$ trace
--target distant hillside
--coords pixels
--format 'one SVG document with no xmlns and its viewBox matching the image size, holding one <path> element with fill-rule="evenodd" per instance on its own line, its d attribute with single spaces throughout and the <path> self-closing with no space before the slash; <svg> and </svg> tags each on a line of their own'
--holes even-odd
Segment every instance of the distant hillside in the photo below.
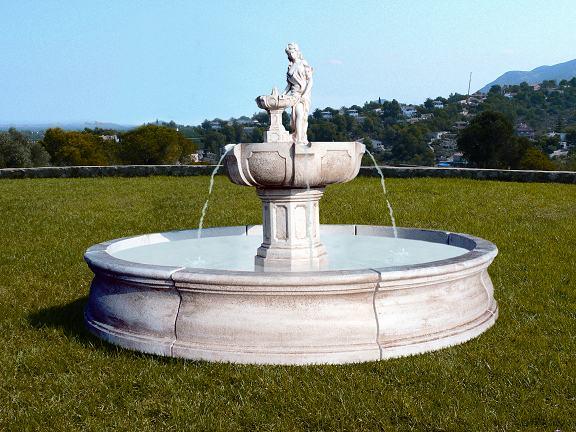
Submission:
<svg viewBox="0 0 576 432">
<path fill-rule="evenodd" d="M 505 73 L 492 82 L 488 84 L 478 91 L 483 93 L 487 93 L 493 85 L 516 85 L 525 82 L 532 84 L 539 83 L 545 80 L 554 80 L 559 81 L 564 79 L 569 80 L 574 77 L 576 77 L 576 59 L 550 66 L 541 66 L 529 71 L 509 71 Z"/>
<path fill-rule="evenodd" d="M 0 123 L 0 130 L 6 130 L 13 127 L 19 130 L 45 130 L 49 128 L 54 128 L 58 127 L 67 130 L 82 130 L 86 128 L 95 129 L 93 128 L 110 129 L 120 131 L 124 131 L 132 129 L 137 126 L 128 125 L 124 125 L 107 122 L 100 122 L 96 121 L 93 122 L 57 123 L 59 122 L 50 123 Z"/>
</svg>

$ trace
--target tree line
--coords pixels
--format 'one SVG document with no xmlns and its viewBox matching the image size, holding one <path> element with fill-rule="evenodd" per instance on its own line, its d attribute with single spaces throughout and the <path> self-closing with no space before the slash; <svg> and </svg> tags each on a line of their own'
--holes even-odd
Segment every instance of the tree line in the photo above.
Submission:
<svg viewBox="0 0 576 432">
<path fill-rule="evenodd" d="M 362 106 L 355 105 L 338 109 L 328 108 L 314 110 L 309 120 L 308 138 L 312 141 L 346 141 L 362 139 L 369 149 L 373 142 L 381 142 L 387 150 L 375 156 L 381 163 L 393 164 L 434 165 L 436 156 L 429 145 L 433 132 L 450 131 L 460 134 L 453 126 L 458 122 L 467 122 L 485 112 L 497 112 L 503 115 L 512 128 L 512 136 L 508 142 L 513 143 L 515 125 L 523 121 L 534 129 L 537 136 L 535 141 L 519 140 L 522 145 L 517 146 L 510 144 L 512 152 L 518 149 L 520 160 L 494 159 L 483 162 L 470 161 L 471 165 L 487 164 L 494 168 L 503 166 L 518 167 L 526 148 L 534 166 L 535 158 L 541 161 L 540 168 L 553 167 L 546 155 L 559 148 L 559 138 L 546 136 L 547 131 L 566 132 L 570 137 L 576 130 L 576 78 L 559 82 L 551 81 L 543 82 L 540 89 L 535 89 L 526 83 L 504 87 L 494 86 L 481 104 L 468 103 L 468 96 L 455 93 L 446 98 L 427 99 L 422 105 L 416 106 L 417 115 L 425 120 L 410 122 L 403 116 L 400 103 L 396 100 L 367 102 Z M 219 154 L 221 147 L 227 143 L 250 142 L 260 142 L 267 127 L 267 117 L 265 113 L 257 113 L 250 119 L 256 123 L 247 127 L 236 122 L 206 121 L 199 126 L 182 128 L 184 133 L 197 139 L 206 150 Z M 576 163 L 571 154 L 568 159 L 556 161 L 556 168 L 568 169 Z M 282 119 L 288 129 L 289 117 L 285 112 Z M 435 101 L 441 102 L 444 108 L 435 108 Z M 348 110 L 355 110 L 358 116 L 349 115 Z"/>
<path fill-rule="evenodd" d="M 555 170 L 555 166 L 546 155 L 536 144 L 525 137 L 515 136 L 513 124 L 504 114 L 492 111 L 484 111 L 475 117 L 465 129 L 461 131 L 457 141 L 459 149 L 463 152 L 464 156 L 472 167 L 487 168 L 542 170 Z"/>
<path fill-rule="evenodd" d="M 310 141 L 348 141 L 362 139 L 369 149 L 376 142 L 381 142 L 387 150 L 377 155 L 381 163 L 393 164 L 434 165 L 436 156 L 429 144 L 432 133 L 440 131 L 454 131 L 453 127 L 456 122 L 471 122 L 466 130 L 460 132 L 459 147 L 471 165 L 493 167 L 520 167 L 539 159 L 541 167 L 552 166 L 536 150 L 545 156 L 559 147 L 558 137 L 545 136 L 548 129 L 567 133 L 569 144 L 576 135 L 576 78 L 569 81 L 545 81 L 538 90 L 525 83 L 514 86 L 493 86 L 481 104 L 468 104 L 466 95 L 453 94 L 446 98 L 428 99 L 416 108 L 420 122 L 410 122 L 404 117 L 399 101 L 374 101 L 337 110 L 329 107 L 315 110 L 310 117 L 308 135 Z M 208 120 L 197 126 L 182 126 L 173 122 L 145 126 L 123 133 L 98 129 L 86 129 L 82 131 L 66 131 L 57 128 L 48 129 L 40 142 L 31 142 L 22 134 L 14 130 L 0 133 L 0 167 L 54 165 L 168 164 L 188 163 L 197 146 L 216 155 L 220 154 L 224 145 L 230 143 L 261 142 L 269 120 L 266 112 L 259 112 L 248 118 L 230 121 Z M 497 142 L 488 143 L 480 137 L 473 142 L 485 142 L 486 148 L 473 151 L 464 144 L 488 124 L 501 126 L 505 121 L 505 138 L 499 137 Z M 538 136 L 535 141 L 516 139 L 513 127 L 521 121 L 526 122 L 535 129 Z M 556 167 L 570 169 L 576 162 L 573 149 L 568 157 Z M 503 116 L 489 121 L 487 116 L 475 121 L 482 113 L 499 113 Z M 282 122 L 289 129 L 289 116 L 284 112 Z M 442 102 L 443 108 L 436 108 L 434 101 Z M 119 141 L 104 138 L 115 134 Z M 487 157 L 483 160 L 477 159 L 480 152 Z M 349 110 L 354 110 L 358 115 L 350 115 Z"/>
<path fill-rule="evenodd" d="M 145 125 L 124 133 L 96 128 L 82 131 L 68 131 L 58 128 L 46 129 L 43 139 L 37 142 L 32 142 L 23 134 L 13 129 L 6 132 L 0 132 L 0 168 L 46 166 L 52 165 L 63 166 L 134 164 L 168 164 L 191 163 L 191 156 L 196 150 L 196 144 L 174 129 L 156 125 Z"/>
</svg>

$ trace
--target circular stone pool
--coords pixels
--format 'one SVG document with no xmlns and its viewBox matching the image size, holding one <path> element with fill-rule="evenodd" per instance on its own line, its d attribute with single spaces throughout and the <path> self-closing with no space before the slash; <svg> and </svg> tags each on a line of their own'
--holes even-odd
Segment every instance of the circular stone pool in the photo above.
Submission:
<svg viewBox="0 0 576 432">
<path fill-rule="evenodd" d="M 247 363 L 299 364 L 314 363 L 341 363 L 375 360 L 429 351 L 463 342 L 480 334 L 496 321 L 497 307 L 487 269 L 498 252 L 492 243 L 471 236 L 440 231 L 399 228 L 396 240 L 390 227 L 355 225 L 322 225 L 320 233 L 328 254 L 328 266 L 324 271 L 296 272 L 263 272 L 254 269 L 254 252 L 262 241 L 262 226 L 217 227 L 203 230 L 199 240 L 195 230 L 150 234 L 106 242 L 89 248 L 84 257 L 95 274 L 85 315 L 88 328 L 97 335 L 113 343 L 136 350 L 175 357 Z"/>
<path fill-rule="evenodd" d="M 114 248 L 109 248 L 108 252 L 111 256 L 127 261 L 144 264 L 235 271 L 254 271 L 254 256 L 246 251 L 254 251 L 260 246 L 262 239 L 260 235 L 235 235 L 223 237 L 191 238 L 183 231 L 181 239 L 174 237 L 140 246 L 124 247 L 121 242 Z M 322 240 L 329 256 L 328 265 L 324 270 L 352 270 L 420 264 L 448 259 L 463 255 L 469 251 L 465 248 L 444 244 L 428 242 L 421 240 L 387 237 L 333 234 L 323 236 Z"/>
</svg>

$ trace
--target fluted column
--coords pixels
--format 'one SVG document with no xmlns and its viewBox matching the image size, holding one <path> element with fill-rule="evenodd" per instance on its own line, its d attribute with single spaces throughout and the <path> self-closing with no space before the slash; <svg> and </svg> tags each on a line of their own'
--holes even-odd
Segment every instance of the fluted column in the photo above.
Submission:
<svg viewBox="0 0 576 432">
<path fill-rule="evenodd" d="M 258 195 L 262 201 L 263 215 L 263 243 L 258 249 L 255 261 L 257 269 L 285 271 L 298 271 L 317 270 L 326 266 L 327 262 L 326 250 L 320 241 L 319 224 L 319 201 L 323 194 L 324 188 L 314 188 L 308 191 L 304 189 L 258 189 Z"/>
</svg>

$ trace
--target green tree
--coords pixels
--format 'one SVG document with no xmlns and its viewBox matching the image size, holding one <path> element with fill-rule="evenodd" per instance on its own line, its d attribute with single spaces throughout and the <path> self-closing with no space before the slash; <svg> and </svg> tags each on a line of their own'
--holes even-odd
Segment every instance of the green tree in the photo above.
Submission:
<svg viewBox="0 0 576 432">
<path fill-rule="evenodd" d="M 219 155 L 220 150 L 223 146 L 227 144 L 226 137 L 222 134 L 216 131 L 210 131 L 206 132 L 203 138 L 203 148 L 206 150 Z"/>
<path fill-rule="evenodd" d="M 252 120 L 256 121 L 263 127 L 268 125 L 269 123 L 269 117 L 268 113 L 264 111 L 259 111 L 261 112 L 256 113 L 252 116 Z"/>
<path fill-rule="evenodd" d="M 566 142 L 568 146 L 572 147 L 576 147 L 576 127 L 572 127 L 574 128 L 570 128 L 566 129 Z"/>
<path fill-rule="evenodd" d="M 554 164 L 550 160 L 543 152 L 532 146 L 528 147 L 521 159 L 519 165 L 519 169 L 534 170 L 554 170 L 555 168 Z"/>
<path fill-rule="evenodd" d="M 13 133 L 0 132 L 0 168 L 6 168 L 29 167 L 31 166 L 30 153 L 26 146 L 19 139 L 15 138 Z"/>
<path fill-rule="evenodd" d="M 391 156 L 395 162 L 419 165 L 433 165 L 434 161 L 434 156 L 432 151 L 427 144 L 426 130 L 423 126 L 415 125 L 394 126 L 394 132 L 392 138 L 392 143 Z"/>
<path fill-rule="evenodd" d="M 461 131 L 458 141 L 458 147 L 462 152 L 471 165 L 483 168 L 510 168 L 509 154 L 511 149 L 516 143 L 512 123 L 501 113 L 490 111 L 485 111 L 475 117 L 465 129 Z"/>
<path fill-rule="evenodd" d="M 343 141 L 344 139 L 339 132 L 337 126 L 333 123 L 325 121 L 320 121 L 320 122 L 309 125 L 308 133 L 308 137 L 310 141 L 330 142 L 335 141 Z"/>
<path fill-rule="evenodd" d="M 50 155 L 54 164 L 59 165 L 75 166 L 90 165 L 109 165 L 111 161 L 105 149 L 105 143 L 100 137 L 92 133 L 73 131 L 65 131 L 59 128 L 51 128 L 46 131 L 42 143 Z"/>
<path fill-rule="evenodd" d="M 382 104 L 381 118 L 385 124 L 392 124 L 396 122 L 400 118 L 401 114 L 401 110 L 400 105 L 397 100 L 393 99 L 392 101 L 384 101 Z"/>
<path fill-rule="evenodd" d="M 186 138 L 180 133 L 174 129 L 155 125 L 145 125 L 123 134 L 121 138 L 120 157 L 123 162 L 129 164 L 173 164 L 187 160 L 190 154 L 194 152 L 195 146 L 192 140 Z"/>
<path fill-rule="evenodd" d="M 536 144 L 540 151 L 541 151 L 545 154 L 549 154 L 558 149 L 560 142 L 559 136 L 554 136 L 550 137 L 546 136 L 540 136 Z"/>
<path fill-rule="evenodd" d="M 33 167 L 43 167 L 50 166 L 50 155 L 42 145 L 42 144 L 36 142 L 30 145 L 30 160 Z"/>
<path fill-rule="evenodd" d="M 501 167 L 511 169 L 521 169 L 521 161 L 527 150 L 533 146 L 529 139 L 524 137 L 519 137 L 513 136 L 508 143 L 509 144 L 501 149 L 501 156 L 502 163 Z"/>
<path fill-rule="evenodd" d="M 496 85 L 491 86 L 488 93 L 491 94 L 501 94 L 502 92 L 502 88 L 500 85 L 496 84 Z"/>
<path fill-rule="evenodd" d="M 254 143 L 258 143 L 263 142 L 264 138 L 264 129 L 257 127 L 255 127 L 252 131 L 250 135 L 250 141 Z"/>
<path fill-rule="evenodd" d="M 0 168 L 16 168 L 23 167 L 46 166 L 50 165 L 50 157 L 42 145 L 36 142 L 30 142 L 25 135 L 19 132 L 12 127 L 8 132 L 0 132 Z"/>
</svg>

